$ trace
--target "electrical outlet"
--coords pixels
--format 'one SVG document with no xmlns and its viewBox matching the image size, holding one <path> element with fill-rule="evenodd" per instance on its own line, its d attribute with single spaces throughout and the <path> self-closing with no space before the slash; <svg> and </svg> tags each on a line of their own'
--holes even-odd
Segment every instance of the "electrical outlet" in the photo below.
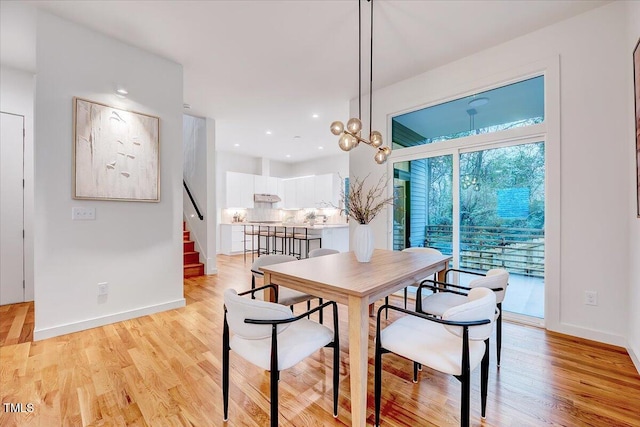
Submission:
<svg viewBox="0 0 640 427">
<path fill-rule="evenodd" d="M 72 207 L 72 220 L 95 220 L 95 208 L 77 207 Z"/>
<path fill-rule="evenodd" d="M 597 306 L 597 292 L 595 291 L 585 291 L 584 296 L 584 304 L 587 305 Z"/>
<path fill-rule="evenodd" d="M 108 295 L 108 282 L 100 282 L 102 283 L 98 283 L 98 296 Z"/>
</svg>

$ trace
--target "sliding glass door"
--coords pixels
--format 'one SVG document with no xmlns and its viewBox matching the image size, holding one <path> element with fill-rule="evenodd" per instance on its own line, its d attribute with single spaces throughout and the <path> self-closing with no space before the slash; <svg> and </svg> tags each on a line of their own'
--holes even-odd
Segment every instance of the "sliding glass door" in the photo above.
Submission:
<svg viewBox="0 0 640 427">
<path fill-rule="evenodd" d="M 401 250 L 408 247 L 431 247 L 439 249 L 443 253 L 452 254 L 452 239 L 451 228 L 453 223 L 452 158 L 451 155 L 394 163 L 394 187 L 395 193 L 394 216 L 394 250 Z"/>
<path fill-rule="evenodd" d="M 407 247 L 431 247 L 454 256 L 453 265 L 462 269 L 483 272 L 493 268 L 505 268 L 510 274 L 510 284 L 503 307 L 507 311 L 539 318 L 544 317 L 545 201 L 545 169 L 544 142 L 504 145 L 497 148 L 478 150 L 455 150 L 451 155 L 442 155 L 394 163 L 394 184 L 395 196 L 393 234 L 394 249 L 401 250 Z M 462 283 L 468 283 L 474 276 L 460 278 Z M 453 189 L 454 181 L 456 185 L 456 198 Z"/>
<path fill-rule="evenodd" d="M 409 247 L 432 247 L 452 256 L 453 267 L 482 272 L 495 268 L 506 268 L 510 274 L 510 283 L 503 306 L 504 310 L 537 318 L 544 318 L 545 232 L 545 172 L 545 75 L 537 75 L 398 115 L 391 119 L 394 165 L 394 185 L 395 205 L 393 223 L 393 248 L 399 250 Z M 460 280 L 464 283 L 471 279 L 463 276 Z"/>
<path fill-rule="evenodd" d="M 460 189 L 459 251 L 456 255 L 460 268 L 478 271 L 486 271 L 492 268 L 503 268 L 510 272 L 510 285 L 503 307 L 507 311 L 539 318 L 544 317 L 545 201 L 545 168 L 544 143 L 540 142 L 464 153 L 460 153 Z"/>
</svg>

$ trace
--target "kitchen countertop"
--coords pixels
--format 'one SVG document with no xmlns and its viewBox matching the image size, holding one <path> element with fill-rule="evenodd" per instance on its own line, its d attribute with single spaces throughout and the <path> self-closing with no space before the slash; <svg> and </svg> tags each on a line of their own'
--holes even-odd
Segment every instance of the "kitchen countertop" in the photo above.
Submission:
<svg viewBox="0 0 640 427">
<path fill-rule="evenodd" d="M 349 227 L 349 223 L 333 224 L 316 224 L 312 226 L 308 224 L 286 224 L 279 222 L 274 223 L 272 222 L 236 222 L 234 223 L 222 223 L 228 225 L 243 225 L 266 226 L 271 226 L 297 228 L 317 229 L 319 230 L 333 228 L 344 228 Z"/>
</svg>

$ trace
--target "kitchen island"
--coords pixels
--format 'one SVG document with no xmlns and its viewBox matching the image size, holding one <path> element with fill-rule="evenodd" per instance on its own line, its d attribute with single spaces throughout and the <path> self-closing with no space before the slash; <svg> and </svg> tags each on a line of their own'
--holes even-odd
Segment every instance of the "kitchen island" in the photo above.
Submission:
<svg viewBox="0 0 640 427">
<path fill-rule="evenodd" d="M 301 236 L 305 234 L 309 240 L 310 249 L 320 247 L 333 249 L 343 252 L 349 251 L 349 227 L 347 223 L 337 224 L 314 224 L 316 225 L 275 222 L 242 222 L 221 224 L 220 234 L 221 238 L 220 253 L 227 255 L 241 254 L 252 249 L 256 251 L 260 248 L 263 253 L 267 250 L 267 241 L 269 241 L 269 252 L 282 253 L 288 254 L 295 251 L 302 258 L 306 258 L 306 242 L 302 242 L 302 247 L 298 246 L 300 242 L 292 240 L 294 235 Z M 293 251 L 291 245 L 296 245 Z"/>
</svg>

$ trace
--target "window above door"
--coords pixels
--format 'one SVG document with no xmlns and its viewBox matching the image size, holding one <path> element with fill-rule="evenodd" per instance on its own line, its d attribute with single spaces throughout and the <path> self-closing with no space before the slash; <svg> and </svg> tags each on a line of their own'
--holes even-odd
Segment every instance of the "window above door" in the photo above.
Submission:
<svg viewBox="0 0 640 427">
<path fill-rule="evenodd" d="M 496 132 L 512 128 L 528 126 L 544 122 L 544 75 L 532 78 L 418 110 L 400 115 L 392 118 L 392 141 L 394 150 L 420 145 L 429 144 L 480 134 Z"/>
</svg>

